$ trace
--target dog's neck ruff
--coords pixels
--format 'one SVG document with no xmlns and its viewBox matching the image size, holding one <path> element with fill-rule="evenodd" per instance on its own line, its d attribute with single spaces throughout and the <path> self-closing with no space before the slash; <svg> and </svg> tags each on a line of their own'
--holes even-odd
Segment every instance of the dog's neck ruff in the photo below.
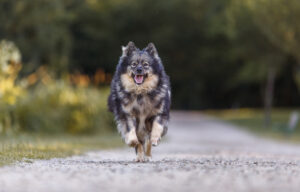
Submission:
<svg viewBox="0 0 300 192">
<path fill-rule="evenodd" d="M 138 85 L 134 82 L 133 78 L 128 74 L 127 73 L 121 75 L 121 80 L 122 86 L 123 86 L 125 91 L 132 93 L 139 94 L 143 94 L 151 92 L 151 91 L 157 87 L 158 81 L 158 76 L 154 74 L 148 75 L 148 76 L 144 81 L 142 84 Z"/>
</svg>

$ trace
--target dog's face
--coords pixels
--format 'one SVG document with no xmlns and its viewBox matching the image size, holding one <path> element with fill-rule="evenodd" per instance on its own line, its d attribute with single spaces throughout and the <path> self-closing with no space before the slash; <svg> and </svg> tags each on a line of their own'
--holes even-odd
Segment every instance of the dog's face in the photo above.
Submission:
<svg viewBox="0 0 300 192">
<path fill-rule="evenodd" d="M 153 65 L 153 60 L 150 55 L 146 52 L 137 50 L 138 51 L 134 51 L 128 61 L 129 61 L 129 66 L 128 64 L 127 70 L 130 75 L 134 80 L 134 81 L 137 85 L 141 85 L 149 75 L 152 75 L 153 71 L 152 67 Z"/>
<path fill-rule="evenodd" d="M 130 82 L 132 82 L 127 79 L 131 78 L 135 85 L 140 86 L 145 86 L 145 84 L 150 84 L 157 83 L 158 75 L 157 77 L 157 72 L 160 64 L 156 60 L 159 59 L 156 49 L 153 43 L 150 43 L 147 47 L 142 50 L 136 48 L 133 42 L 129 42 L 127 46 L 122 48 L 123 52 L 123 53 L 122 57 L 126 58 L 122 65 L 123 68 L 127 78 L 126 81 Z"/>
<path fill-rule="evenodd" d="M 124 67 L 126 67 L 126 71 L 131 78 L 132 76 L 132 78 L 136 85 L 142 85 L 149 77 L 153 76 L 154 69 L 158 63 L 154 60 L 158 58 L 158 57 L 156 49 L 153 43 L 150 43 L 147 47 L 142 50 L 136 48 L 133 42 L 129 42 L 127 46 L 123 48 L 123 57 L 127 57 L 127 62 L 123 63 Z"/>
</svg>

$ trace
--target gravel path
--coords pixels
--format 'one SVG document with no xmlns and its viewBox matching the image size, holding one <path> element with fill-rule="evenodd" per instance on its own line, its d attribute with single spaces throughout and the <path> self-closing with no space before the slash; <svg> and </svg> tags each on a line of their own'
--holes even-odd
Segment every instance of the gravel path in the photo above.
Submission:
<svg viewBox="0 0 300 192">
<path fill-rule="evenodd" d="M 136 163 L 132 160 L 136 157 L 132 149 L 125 149 L 90 152 L 82 156 L 76 156 L 68 158 L 35 161 L 31 163 L 20 163 L 13 166 L 4 167 L 0 169 L 0 192 L 13 191 L 28 192 L 57 191 L 65 192 L 70 191 L 123 191 L 205 191 L 209 192 L 244 191 L 300 191 L 300 146 L 280 143 L 259 138 L 237 129 L 231 125 L 194 113 L 173 112 L 169 130 L 168 136 L 158 147 L 154 148 L 152 161 L 147 163 Z"/>
</svg>

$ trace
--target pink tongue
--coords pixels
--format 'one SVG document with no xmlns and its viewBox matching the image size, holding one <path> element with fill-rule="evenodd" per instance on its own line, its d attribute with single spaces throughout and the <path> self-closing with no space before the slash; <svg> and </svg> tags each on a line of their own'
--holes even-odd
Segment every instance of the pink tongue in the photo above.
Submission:
<svg viewBox="0 0 300 192">
<path fill-rule="evenodd" d="M 134 78 L 137 84 L 138 83 L 139 84 L 143 82 L 143 76 L 141 75 L 136 75 Z"/>
</svg>

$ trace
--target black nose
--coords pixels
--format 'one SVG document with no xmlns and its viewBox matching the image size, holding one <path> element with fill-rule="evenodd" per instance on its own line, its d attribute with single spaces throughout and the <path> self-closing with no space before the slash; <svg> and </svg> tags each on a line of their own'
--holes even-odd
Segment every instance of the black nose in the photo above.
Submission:
<svg viewBox="0 0 300 192">
<path fill-rule="evenodd" d="M 137 73 L 142 73 L 143 70 L 142 67 L 139 67 L 136 69 Z"/>
</svg>

